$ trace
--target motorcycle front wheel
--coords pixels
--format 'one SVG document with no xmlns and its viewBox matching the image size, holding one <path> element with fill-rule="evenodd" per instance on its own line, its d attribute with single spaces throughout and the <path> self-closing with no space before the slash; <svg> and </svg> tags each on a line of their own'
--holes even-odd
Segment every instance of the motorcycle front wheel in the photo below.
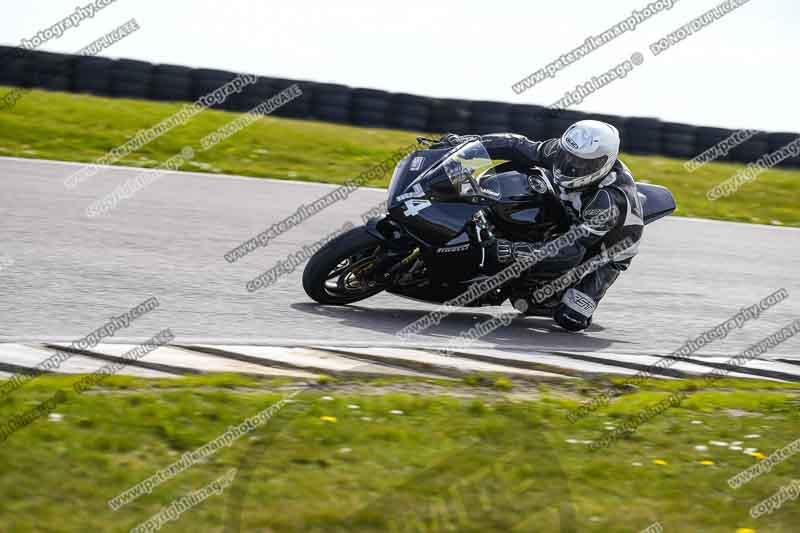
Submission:
<svg viewBox="0 0 800 533">
<path fill-rule="evenodd" d="M 383 291 L 384 287 L 376 285 L 368 279 L 367 273 L 375 264 L 381 249 L 381 241 L 368 233 L 364 226 L 353 229 L 337 237 L 322 247 L 309 261 L 304 270 L 303 277 L 303 287 L 308 296 L 317 302 L 323 304 L 343 305 L 356 302 L 370 297 Z"/>
</svg>

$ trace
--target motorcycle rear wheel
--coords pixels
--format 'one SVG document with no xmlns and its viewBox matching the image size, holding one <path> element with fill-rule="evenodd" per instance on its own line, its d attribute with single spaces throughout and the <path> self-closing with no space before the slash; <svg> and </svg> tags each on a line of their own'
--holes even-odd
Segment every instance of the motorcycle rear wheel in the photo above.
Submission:
<svg viewBox="0 0 800 533">
<path fill-rule="evenodd" d="M 304 270 L 303 277 L 303 287 L 308 296 L 320 304 L 343 305 L 356 302 L 370 297 L 383 291 L 385 287 L 372 284 L 363 276 L 374 263 L 380 250 L 381 241 L 368 233 L 364 226 L 353 229 L 335 238 L 320 249 L 309 261 Z"/>
</svg>

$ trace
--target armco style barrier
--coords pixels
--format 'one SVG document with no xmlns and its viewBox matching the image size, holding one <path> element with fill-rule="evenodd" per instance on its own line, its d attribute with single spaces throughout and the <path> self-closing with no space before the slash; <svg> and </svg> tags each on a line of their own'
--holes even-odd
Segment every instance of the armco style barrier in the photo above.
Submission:
<svg viewBox="0 0 800 533">
<path fill-rule="evenodd" d="M 259 81 L 219 106 L 225 110 L 243 112 L 256 106 L 272 95 L 295 83 L 302 89 L 303 95 L 275 112 L 276 116 L 315 120 L 369 127 L 382 127 L 424 132 L 447 132 L 481 134 L 503 132 L 521 133 L 532 139 L 544 139 L 560 136 L 568 125 L 578 120 L 591 118 L 611 123 L 621 131 L 624 152 L 638 154 L 652 154 L 687 160 L 693 158 L 733 134 L 735 130 L 705 127 L 662 121 L 656 118 L 622 117 L 566 110 L 556 112 L 540 106 L 496 102 L 441 99 L 326 83 L 260 77 Z M 237 73 L 121 59 L 68 55 L 0 46 L 0 85 L 93 94 L 101 96 L 171 101 L 191 101 L 214 90 L 235 77 Z M 786 133 L 761 133 L 730 150 L 723 160 L 749 163 L 794 141 L 800 134 Z M 782 166 L 800 166 L 800 156 L 783 161 Z"/>
</svg>

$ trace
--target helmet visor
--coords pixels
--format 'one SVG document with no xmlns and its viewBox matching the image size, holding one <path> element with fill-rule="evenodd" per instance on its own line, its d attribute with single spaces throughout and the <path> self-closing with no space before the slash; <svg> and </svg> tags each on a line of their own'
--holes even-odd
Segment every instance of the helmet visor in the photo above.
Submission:
<svg viewBox="0 0 800 533">
<path fill-rule="evenodd" d="M 608 160 L 608 156 L 605 155 L 599 158 L 587 159 L 582 158 L 570 152 L 563 148 L 559 148 L 553 167 L 554 174 L 560 178 L 569 181 L 589 176 L 601 170 Z"/>
</svg>

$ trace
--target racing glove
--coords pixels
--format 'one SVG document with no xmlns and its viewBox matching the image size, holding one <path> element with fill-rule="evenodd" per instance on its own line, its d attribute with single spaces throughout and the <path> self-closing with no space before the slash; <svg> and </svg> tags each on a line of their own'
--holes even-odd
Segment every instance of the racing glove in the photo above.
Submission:
<svg viewBox="0 0 800 533">
<path fill-rule="evenodd" d="M 452 133 L 447 133 L 438 140 L 431 148 L 438 148 L 455 147 L 466 142 L 473 140 L 480 139 L 480 136 L 472 135 L 459 135 Z"/>
</svg>

